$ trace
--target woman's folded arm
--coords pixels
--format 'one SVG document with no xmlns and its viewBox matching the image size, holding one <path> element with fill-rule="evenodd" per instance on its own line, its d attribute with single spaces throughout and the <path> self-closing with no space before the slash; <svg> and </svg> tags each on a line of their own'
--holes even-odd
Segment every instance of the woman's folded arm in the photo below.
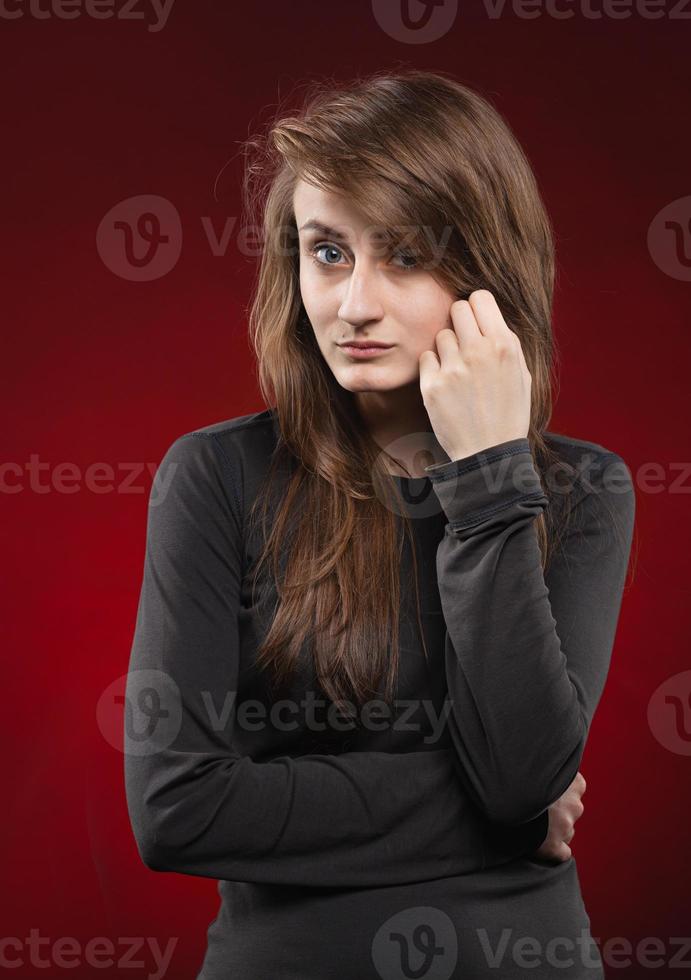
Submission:
<svg viewBox="0 0 691 980">
<path fill-rule="evenodd" d="M 233 466 L 210 433 L 189 433 L 174 442 L 163 459 L 149 502 L 144 570 L 129 668 L 125 705 L 125 786 L 130 819 L 141 858 L 150 869 L 250 882 L 348 887 L 378 886 L 466 873 L 535 848 L 544 838 L 547 826 L 543 815 L 521 834 L 507 835 L 500 850 L 486 852 L 484 818 L 457 777 L 457 755 L 451 748 L 406 753 L 366 752 L 283 756 L 262 763 L 238 752 L 233 742 L 239 666 L 238 614 L 243 554 L 241 508 L 235 495 Z"/>
<path fill-rule="evenodd" d="M 635 510 L 635 495 L 630 475 L 620 457 L 603 450 L 595 454 L 587 479 L 579 477 L 569 498 L 567 532 L 544 574 L 534 521 L 548 503 L 527 439 L 513 439 L 468 457 L 426 468 L 448 521 L 437 552 L 438 586 L 447 629 L 445 661 L 449 695 L 453 703 L 448 729 L 457 753 L 459 777 L 478 807 L 495 823 L 511 827 L 531 821 L 562 795 L 577 774 L 592 719 L 608 673 L 628 562 Z"/>
</svg>

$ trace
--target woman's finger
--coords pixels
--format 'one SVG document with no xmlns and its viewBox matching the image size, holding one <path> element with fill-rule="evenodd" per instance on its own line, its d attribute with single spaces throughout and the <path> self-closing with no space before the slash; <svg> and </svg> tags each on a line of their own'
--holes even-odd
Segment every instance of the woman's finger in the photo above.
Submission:
<svg viewBox="0 0 691 980">
<path fill-rule="evenodd" d="M 468 302 L 471 308 L 480 331 L 484 336 L 498 339 L 504 337 L 511 332 L 506 324 L 493 294 L 488 290 L 481 289 L 475 291 L 470 294 Z"/>
<path fill-rule="evenodd" d="M 450 310 L 450 314 L 454 330 L 456 334 L 460 348 L 462 352 L 477 343 L 483 337 L 471 305 L 468 300 L 458 300 L 453 303 Z"/>
<path fill-rule="evenodd" d="M 556 849 L 557 855 L 557 859 L 561 861 L 566 861 L 572 856 L 572 852 L 570 847 L 565 841 L 561 841 Z"/>
<path fill-rule="evenodd" d="M 449 364 L 454 358 L 458 358 L 459 354 L 459 341 L 455 332 L 449 328 L 445 328 L 438 332 L 435 337 L 435 342 L 440 362 L 442 367 Z"/>
</svg>

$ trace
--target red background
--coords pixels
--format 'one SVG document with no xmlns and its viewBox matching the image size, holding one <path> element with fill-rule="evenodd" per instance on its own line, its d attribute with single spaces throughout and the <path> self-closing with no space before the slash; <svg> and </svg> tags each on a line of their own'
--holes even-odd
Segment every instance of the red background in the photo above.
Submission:
<svg viewBox="0 0 691 980">
<path fill-rule="evenodd" d="M 635 477 L 643 463 L 657 462 L 665 475 L 657 494 L 637 483 L 636 569 L 625 594 L 609 678 L 581 768 L 589 784 L 573 845 L 593 933 L 598 939 L 658 937 L 665 944 L 688 933 L 690 758 L 661 744 L 648 723 L 648 703 L 660 684 L 687 669 L 691 627 L 688 567 L 690 472 L 684 493 L 670 489 L 675 465 L 688 460 L 689 283 L 660 270 L 647 248 L 647 229 L 663 206 L 689 193 L 689 19 L 585 17 L 490 18 L 482 7 L 463 5 L 452 30 L 432 44 L 400 44 L 377 26 L 369 3 L 270 2 L 254 6 L 178 0 L 164 29 L 152 33 L 142 20 L 0 18 L 3 41 L 3 201 L 6 338 L 3 460 L 24 466 L 37 453 L 48 492 L 39 492 L 15 472 L 4 485 L 5 626 L 3 686 L 2 935 L 25 938 L 33 927 L 49 939 L 147 936 L 178 939 L 168 978 L 196 977 L 218 901 L 214 881 L 150 871 L 140 862 L 128 822 L 122 779 L 123 757 L 103 735 L 95 710 L 102 692 L 127 669 L 142 570 L 149 472 L 176 436 L 212 422 L 262 409 L 245 329 L 255 261 L 240 252 L 234 230 L 224 255 L 214 255 L 200 219 L 207 215 L 219 235 L 225 218 L 240 216 L 241 142 L 271 114 L 271 107 L 304 80 L 406 66 L 443 69 L 491 98 L 527 150 L 556 229 L 559 267 L 554 326 L 561 353 L 561 389 L 550 428 L 601 444 L 623 455 Z M 181 258 L 169 273 L 149 283 L 123 279 L 105 265 L 96 247 L 96 227 L 111 206 L 138 194 L 162 195 L 176 206 L 184 228 Z M 97 494 L 78 481 L 70 494 L 49 485 L 57 466 L 68 461 L 83 470 L 99 461 L 119 472 L 115 489 Z M 83 965 L 71 971 L 75 977 L 122 975 Z M 634 965 L 607 975 L 650 976 L 650 970 Z M 137 465 L 128 491 L 118 487 L 127 464 Z M 26 965 L 15 976 L 54 975 Z"/>
</svg>

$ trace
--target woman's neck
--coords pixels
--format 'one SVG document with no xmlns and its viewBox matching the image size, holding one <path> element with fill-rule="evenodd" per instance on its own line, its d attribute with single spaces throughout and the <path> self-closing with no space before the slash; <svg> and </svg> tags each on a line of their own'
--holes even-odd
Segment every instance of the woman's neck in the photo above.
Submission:
<svg viewBox="0 0 691 980">
<path fill-rule="evenodd" d="M 388 453 L 393 459 L 384 458 L 385 469 L 393 475 L 416 477 L 425 477 L 424 467 L 445 455 L 436 439 L 416 380 L 413 384 L 395 390 L 382 392 L 375 391 L 355 393 L 354 400 L 362 421 L 375 443 Z"/>
</svg>

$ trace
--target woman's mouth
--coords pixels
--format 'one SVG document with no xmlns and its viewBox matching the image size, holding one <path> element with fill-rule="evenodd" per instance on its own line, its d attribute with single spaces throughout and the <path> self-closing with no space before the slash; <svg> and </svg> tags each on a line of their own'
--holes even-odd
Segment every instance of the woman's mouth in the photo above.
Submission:
<svg viewBox="0 0 691 980">
<path fill-rule="evenodd" d="M 355 346 L 346 344 L 344 345 L 339 345 L 340 349 L 348 356 L 357 359 L 365 359 L 384 354 L 392 349 L 394 346 Z"/>
</svg>

